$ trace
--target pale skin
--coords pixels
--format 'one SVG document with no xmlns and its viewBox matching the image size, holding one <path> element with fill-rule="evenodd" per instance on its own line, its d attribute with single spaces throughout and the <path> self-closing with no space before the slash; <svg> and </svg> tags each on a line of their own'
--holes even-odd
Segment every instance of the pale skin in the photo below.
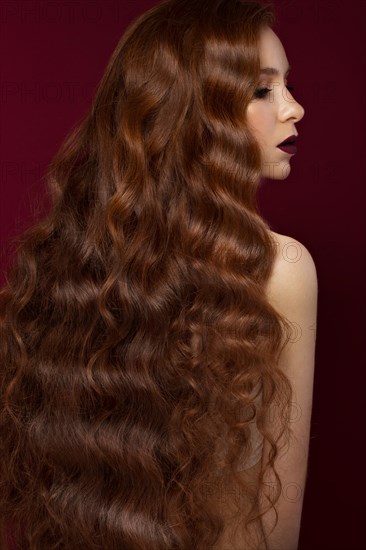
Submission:
<svg viewBox="0 0 366 550">
<path fill-rule="evenodd" d="M 295 239 L 271 231 L 271 235 L 277 245 L 277 255 L 272 273 L 265 290 L 268 299 L 275 309 L 290 321 L 294 329 L 289 342 L 282 351 L 278 365 L 289 378 L 293 392 L 290 420 L 294 438 L 289 447 L 281 450 L 274 465 L 282 483 L 282 492 L 276 506 L 278 521 L 276 528 L 272 531 L 275 519 L 274 511 L 267 512 L 261 519 L 261 527 L 256 536 L 258 541 L 256 546 L 250 546 L 250 550 L 298 550 L 304 494 L 306 485 L 314 380 L 318 288 L 316 266 L 310 253 L 305 246 Z M 217 550 L 243 550 L 248 547 L 246 540 L 242 540 L 240 533 L 232 539 L 235 526 L 228 521 L 226 529 Z M 239 474 L 247 479 L 256 479 L 262 465 L 267 464 L 270 447 L 267 441 L 264 441 L 262 457 L 257 464 Z M 268 495 L 274 497 L 273 487 L 277 484 L 274 475 L 267 473 L 264 478 L 268 488 Z M 222 497 L 225 513 L 235 513 L 230 500 L 231 494 Z M 275 405 L 268 413 L 275 433 L 277 413 Z M 263 498 L 263 510 L 268 507 L 268 502 Z M 267 542 L 258 542 L 264 535 Z"/>
<path fill-rule="evenodd" d="M 255 550 L 297 550 L 299 539 L 304 495 L 306 483 L 312 409 L 315 354 L 318 286 L 316 267 L 309 250 L 296 239 L 270 231 L 278 249 L 272 272 L 265 290 L 268 299 L 275 309 L 290 321 L 294 329 L 290 340 L 281 353 L 279 366 L 288 377 L 294 393 L 292 402 L 291 425 L 295 439 L 288 448 L 281 451 L 275 463 L 276 470 L 282 482 L 282 493 L 276 505 L 278 516 L 277 526 L 270 535 L 275 519 L 274 512 L 266 512 L 261 521 L 263 533 L 268 536 L 265 543 L 258 543 Z M 279 76 L 263 76 L 259 88 L 266 87 L 272 90 L 264 99 L 254 99 L 248 107 L 247 120 L 260 145 L 262 153 L 262 176 L 271 179 L 283 180 L 290 174 L 290 162 L 293 157 L 277 148 L 278 144 L 289 136 L 298 134 L 295 124 L 303 118 L 304 110 L 287 89 L 286 75 L 288 62 L 284 49 L 277 35 L 269 28 L 265 27 L 260 34 L 260 51 L 261 67 L 272 67 L 279 70 Z M 243 541 L 235 538 L 235 546 L 229 543 L 232 527 L 229 522 L 219 550 L 243 550 L 246 546 Z M 270 446 L 265 440 L 261 459 L 256 465 L 242 472 L 242 476 L 256 476 L 262 464 L 267 464 Z M 264 478 L 268 487 L 268 494 L 274 496 L 271 488 L 276 482 L 275 476 L 267 474 Z M 268 413 L 275 430 L 277 412 L 275 407 Z M 225 509 L 230 509 L 230 498 L 224 500 Z M 268 504 L 265 500 L 263 510 Z"/>
<path fill-rule="evenodd" d="M 279 149 L 277 145 L 291 135 L 299 135 L 295 125 L 303 118 L 305 112 L 303 107 L 298 103 L 288 89 L 288 77 L 287 72 L 289 64 L 283 45 L 273 30 L 267 26 L 261 30 L 259 48 L 261 68 L 274 68 L 279 71 L 279 75 L 261 75 L 258 89 L 266 88 L 270 90 L 264 97 L 260 98 L 255 96 L 248 106 L 246 114 L 248 124 L 253 134 L 258 141 L 262 152 L 262 176 L 271 179 L 282 180 L 287 178 L 291 170 L 290 162 L 293 156 Z"/>
<path fill-rule="evenodd" d="M 316 267 L 313 259 L 306 247 L 294 238 L 271 232 L 273 238 L 277 245 L 277 257 L 266 290 L 270 303 L 291 322 L 294 328 L 294 336 L 286 346 L 281 355 L 279 366 L 288 376 L 294 392 L 291 420 L 291 425 L 296 439 L 287 450 L 283 451 L 276 463 L 276 468 L 283 485 L 281 497 L 276 506 L 278 513 L 278 524 L 267 540 L 267 550 L 297 550 L 298 546 L 307 473 L 314 378 L 318 288 Z M 263 157 L 263 176 L 272 179 L 284 179 L 291 173 L 290 160 L 294 157 L 277 148 L 277 144 L 292 134 L 298 134 L 295 124 L 303 118 L 304 110 L 287 89 L 286 73 L 289 65 L 284 49 L 278 37 L 271 29 L 266 27 L 262 31 L 260 38 L 260 49 L 261 67 L 273 67 L 279 70 L 280 76 L 263 76 L 260 87 L 266 87 L 273 90 L 263 99 L 258 99 L 250 104 L 248 110 L 248 120 L 261 146 Z M 263 530 L 268 535 L 274 522 L 275 515 L 269 512 L 262 519 Z M 267 462 L 270 446 L 265 441 L 262 461 Z M 267 476 L 268 488 L 275 482 L 274 478 Z M 275 423 L 276 413 L 275 409 L 271 416 Z"/>
<path fill-rule="evenodd" d="M 305 246 L 295 239 L 272 232 L 272 236 L 277 244 L 278 255 L 267 288 L 267 296 L 271 304 L 292 323 L 293 329 L 291 339 L 282 352 L 279 365 L 288 377 L 294 392 L 291 416 L 291 424 L 296 440 L 291 443 L 288 449 L 283 451 L 276 463 L 276 468 L 283 485 L 282 495 L 276 506 L 279 516 L 278 524 L 268 539 L 267 550 L 297 550 L 299 538 L 304 494 L 306 483 L 312 409 L 315 357 L 318 287 L 316 267 L 313 258 Z M 274 520 L 274 513 L 267 513 L 262 520 L 265 533 L 269 533 Z M 270 448 L 265 441 L 262 461 L 266 462 Z M 269 486 L 276 481 L 268 476 L 267 481 Z M 275 423 L 276 409 L 271 416 Z"/>
</svg>

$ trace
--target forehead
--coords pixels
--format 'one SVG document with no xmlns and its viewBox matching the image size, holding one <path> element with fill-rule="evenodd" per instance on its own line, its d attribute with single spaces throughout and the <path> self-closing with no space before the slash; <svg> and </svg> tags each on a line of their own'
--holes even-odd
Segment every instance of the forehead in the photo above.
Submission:
<svg viewBox="0 0 366 550">
<path fill-rule="evenodd" d="M 288 62 L 285 50 L 279 38 L 271 28 L 265 27 L 260 31 L 259 48 L 261 67 L 266 67 L 268 66 L 277 68 L 281 71 L 287 68 Z"/>
</svg>

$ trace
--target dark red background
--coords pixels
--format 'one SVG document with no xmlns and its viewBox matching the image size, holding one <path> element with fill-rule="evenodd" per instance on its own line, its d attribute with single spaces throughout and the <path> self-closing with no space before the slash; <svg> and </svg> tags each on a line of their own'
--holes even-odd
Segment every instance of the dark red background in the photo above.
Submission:
<svg viewBox="0 0 366 550">
<path fill-rule="evenodd" d="M 296 238 L 309 249 L 317 266 L 319 291 L 315 383 L 309 466 L 299 550 L 359 550 L 365 541 L 365 403 L 366 399 L 365 352 L 365 183 L 363 162 L 365 153 L 365 1 L 318 0 L 314 1 L 274 0 L 278 19 L 277 31 L 292 67 L 289 83 L 296 87 L 294 94 L 305 110 L 305 117 L 296 125 L 300 136 L 297 155 L 291 159 L 292 170 L 288 178 L 282 181 L 266 180 L 258 193 L 261 212 L 275 231 Z M 0 7 L 1 43 L 0 211 L 2 262 L 0 285 L 4 282 L 3 272 L 9 259 L 9 240 L 30 221 L 36 199 L 42 200 L 44 170 L 67 133 L 87 111 L 107 63 L 120 37 L 131 20 L 153 5 L 154 1 L 92 0 L 77 1 L 59 0 L 2 0 Z"/>
</svg>

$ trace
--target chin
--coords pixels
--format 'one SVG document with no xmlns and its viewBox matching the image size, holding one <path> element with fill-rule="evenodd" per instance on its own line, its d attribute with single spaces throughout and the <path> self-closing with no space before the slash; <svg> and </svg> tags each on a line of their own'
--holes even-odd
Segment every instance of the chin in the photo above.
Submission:
<svg viewBox="0 0 366 550">
<path fill-rule="evenodd" d="M 276 164 L 271 164 L 265 167 L 262 173 L 262 177 L 267 179 L 278 180 L 286 180 L 289 175 L 291 171 L 291 167 L 289 163 L 280 163 Z"/>
</svg>

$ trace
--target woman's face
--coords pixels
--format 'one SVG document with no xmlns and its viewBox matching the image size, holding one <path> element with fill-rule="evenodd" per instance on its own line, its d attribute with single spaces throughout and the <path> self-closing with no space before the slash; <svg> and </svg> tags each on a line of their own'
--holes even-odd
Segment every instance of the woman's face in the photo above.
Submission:
<svg viewBox="0 0 366 550">
<path fill-rule="evenodd" d="M 290 136 L 299 134 L 294 125 L 303 118 L 305 112 L 303 107 L 296 101 L 287 87 L 287 73 L 289 65 L 284 49 L 278 37 L 271 28 L 266 27 L 261 30 L 260 41 L 260 53 L 261 69 L 268 68 L 278 69 L 279 74 L 261 74 L 259 85 L 255 96 L 248 106 L 247 111 L 247 119 L 250 128 L 258 141 L 262 151 L 262 177 L 273 179 L 285 179 L 290 173 L 290 160 L 293 155 L 283 151 L 276 146 Z M 271 91 L 258 93 L 263 88 L 269 89 Z"/>
</svg>

